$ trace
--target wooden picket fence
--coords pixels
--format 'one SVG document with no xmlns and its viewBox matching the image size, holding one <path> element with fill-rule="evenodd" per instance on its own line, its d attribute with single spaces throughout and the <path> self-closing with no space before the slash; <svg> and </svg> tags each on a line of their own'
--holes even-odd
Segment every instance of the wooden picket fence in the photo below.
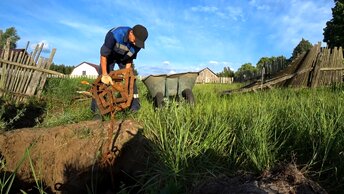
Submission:
<svg viewBox="0 0 344 194">
<path fill-rule="evenodd" d="M 276 57 L 278 58 L 274 58 L 271 63 L 264 63 L 263 65 L 265 68 L 265 72 L 263 72 L 267 75 L 271 75 L 275 74 L 284 69 L 287 67 L 287 60 L 285 58 L 281 57 Z M 261 72 L 259 72 L 258 75 L 259 77 L 261 74 Z"/>
<path fill-rule="evenodd" d="M 313 46 L 309 51 L 304 53 L 291 62 L 286 68 L 274 74 L 271 79 L 265 80 L 263 73 L 261 78 L 241 88 L 234 91 L 225 91 L 224 94 L 228 94 L 234 92 L 246 92 L 255 91 L 263 89 L 271 89 L 275 87 L 309 87 L 313 88 L 325 86 L 329 86 L 338 83 L 343 83 L 344 75 L 344 68 L 343 51 L 342 47 L 334 47 L 333 49 L 322 47 L 320 42 Z"/>
<path fill-rule="evenodd" d="M 71 75 L 67 74 L 59 75 L 54 74 L 50 74 L 49 73 L 48 78 L 54 78 L 69 79 L 83 78 L 84 79 L 97 79 L 99 75 Z"/>
<path fill-rule="evenodd" d="M 53 48 L 49 58 L 44 58 L 40 56 L 43 49 L 44 44 L 37 45 L 33 52 L 30 54 L 27 53 L 28 44 L 26 48 L 21 50 L 17 49 L 10 49 L 10 40 L 8 39 L 5 46 L 0 52 L 0 97 L 9 96 L 17 102 L 24 101 L 29 97 L 35 96 L 39 97 L 41 94 L 48 74 L 63 75 L 63 74 L 50 70 L 49 69 L 52 63 L 53 58 L 57 49 Z"/>
</svg>

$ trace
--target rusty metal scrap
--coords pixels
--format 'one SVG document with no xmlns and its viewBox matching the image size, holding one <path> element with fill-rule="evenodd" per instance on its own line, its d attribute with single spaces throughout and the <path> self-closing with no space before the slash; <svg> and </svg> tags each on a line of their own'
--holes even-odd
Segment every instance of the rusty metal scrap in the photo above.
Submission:
<svg viewBox="0 0 344 194">
<path fill-rule="evenodd" d="M 130 106 L 133 99 L 133 89 L 134 85 L 135 77 L 131 68 L 123 69 L 110 72 L 109 75 L 112 79 L 114 83 L 113 85 L 107 85 L 101 82 L 101 75 L 96 79 L 92 85 L 92 87 L 89 91 L 92 95 L 95 100 L 102 115 L 109 113 L 126 109 Z"/>
<path fill-rule="evenodd" d="M 112 85 L 107 85 L 101 82 L 101 76 L 98 77 L 91 86 L 91 88 L 88 92 L 95 100 L 97 104 L 99 110 L 102 115 L 110 114 L 111 118 L 110 125 L 108 129 L 108 139 L 106 145 L 106 150 L 102 157 L 101 164 L 113 166 L 114 160 L 118 152 L 114 146 L 116 140 L 114 132 L 115 117 L 115 113 L 130 107 L 131 103 L 133 99 L 134 91 L 134 87 L 135 77 L 132 68 L 126 68 L 110 72 L 109 75 L 111 77 L 114 84 Z"/>
</svg>

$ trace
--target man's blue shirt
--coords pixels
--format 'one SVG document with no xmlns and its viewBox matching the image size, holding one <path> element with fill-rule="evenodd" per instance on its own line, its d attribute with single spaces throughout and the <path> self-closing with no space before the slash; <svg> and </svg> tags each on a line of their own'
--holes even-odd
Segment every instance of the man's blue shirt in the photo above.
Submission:
<svg viewBox="0 0 344 194">
<path fill-rule="evenodd" d="M 119 64 L 120 68 L 124 68 L 126 63 L 132 63 L 133 59 L 136 59 L 137 54 L 140 50 L 141 49 L 137 47 L 131 43 L 128 39 L 128 35 L 130 30 L 133 30 L 129 27 L 118 27 L 110 30 L 106 35 L 104 43 L 101 48 L 100 52 L 101 56 L 105 56 L 107 59 L 107 64 L 113 68 L 115 62 Z"/>
</svg>

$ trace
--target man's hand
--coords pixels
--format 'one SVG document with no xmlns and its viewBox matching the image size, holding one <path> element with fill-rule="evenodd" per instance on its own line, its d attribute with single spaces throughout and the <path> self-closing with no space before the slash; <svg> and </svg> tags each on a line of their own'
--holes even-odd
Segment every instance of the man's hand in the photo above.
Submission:
<svg viewBox="0 0 344 194">
<path fill-rule="evenodd" d="M 114 85 L 112 78 L 108 75 L 102 75 L 101 80 L 101 82 L 107 85 L 112 84 L 110 85 Z"/>
<path fill-rule="evenodd" d="M 126 63 L 126 67 L 127 69 L 132 67 L 132 63 Z"/>
</svg>

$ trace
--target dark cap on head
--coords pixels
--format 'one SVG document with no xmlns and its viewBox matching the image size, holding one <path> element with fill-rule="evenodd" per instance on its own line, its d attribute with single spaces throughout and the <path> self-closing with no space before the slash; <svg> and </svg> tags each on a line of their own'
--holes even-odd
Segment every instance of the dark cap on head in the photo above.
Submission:
<svg viewBox="0 0 344 194">
<path fill-rule="evenodd" d="M 148 32 L 146 28 L 143 26 L 139 24 L 133 27 L 133 32 L 135 36 L 135 45 L 140 48 L 144 48 L 144 43 L 148 36 Z"/>
</svg>

